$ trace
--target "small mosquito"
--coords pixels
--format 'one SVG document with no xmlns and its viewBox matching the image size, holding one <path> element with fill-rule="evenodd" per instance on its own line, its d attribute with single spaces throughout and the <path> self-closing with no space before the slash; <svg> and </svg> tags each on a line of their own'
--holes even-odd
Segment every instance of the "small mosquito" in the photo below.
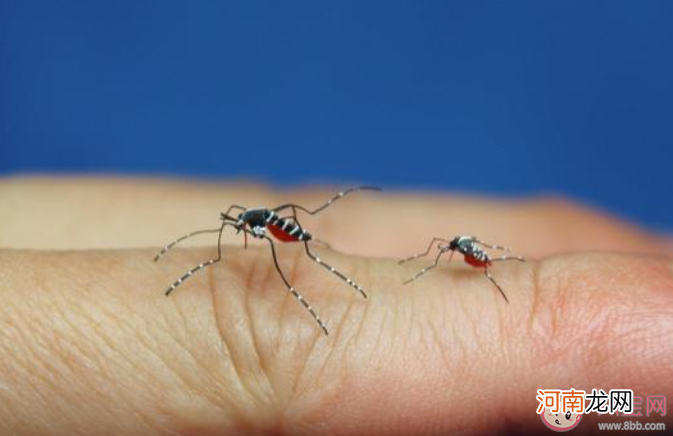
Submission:
<svg viewBox="0 0 673 436">
<path fill-rule="evenodd" d="M 162 249 L 154 258 L 155 262 L 159 260 L 171 249 L 180 242 L 199 234 L 212 233 L 218 233 L 217 257 L 202 263 L 191 269 L 178 279 L 166 290 L 165 295 L 169 295 L 186 280 L 194 274 L 222 260 L 222 250 L 221 246 L 223 230 L 228 226 L 234 227 L 238 233 L 243 232 L 246 248 L 248 234 L 254 238 L 267 240 L 275 267 L 286 287 L 299 302 L 307 309 L 326 335 L 328 331 L 324 323 L 312 307 L 296 289 L 289 282 L 279 265 L 274 240 L 267 234 L 267 230 L 278 242 L 300 242 L 304 244 L 306 253 L 310 259 L 322 266 L 360 293 L 366 299 L 367 295 L 361 286 L 314 254 L 309 246 L 309 242 L 325 243 L 315 238 L 302 227 L 297 216 L 297 211 L 301 211 L 311 215 L 316 215 L 344 196 L 357 191 L 365 190 L 380 191 L 379 187 L 361 186 L 348 189 L 340 192 L 318 208 L 310 210 L 300 205 L 288 203 L 272 208 L 259 207 L 253 208 L 248 208 L 238 205 L 231 205 L 226 212 L 220 214 L 221 224 L 218 228 L 194 231 L 175 240 Z M 241 211 L 235 216 L 230 215 L 234 211 Z"/>
<path fill-rule="evenodd" d="M 437 245 L 438 253 L 433 264 L 420 270 L 417 274 L 404 282 L 405 285 L 417 279 L 433 268 L 437 266 L 441 256 L 445 253 L 451 252 L 449 259 L 450 262 L 454 253 L 458 252 L 464 256 L 464 260 L 467 264 L 477 268 L 483 268 L 484 274 L 497 288 L 507 303 L 510 303 L 503 290 L 488 271 L 493 262 L 513 260 L 525 262 L 525 258 L 518 256 L 510 256 L 492 257 L 482 249 L 479 245 L 492 249 L 500 250 L 509 252 L 511 249 L 507 247 L 488 244 L 473 236 L 458 236 L 450 240 L 439 238 L 433 238 L 425 251 L 407 258 L 399 261 L 400 265 L 410 260 L 425 256 L 429 254 L 435 242 L 440 241 Z"/>
</svg>

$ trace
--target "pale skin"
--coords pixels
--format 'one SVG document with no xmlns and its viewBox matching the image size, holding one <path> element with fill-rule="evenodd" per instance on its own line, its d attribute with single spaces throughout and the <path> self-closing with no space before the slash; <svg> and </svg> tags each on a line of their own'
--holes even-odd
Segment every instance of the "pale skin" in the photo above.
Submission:
<svg viewBox="0 0 673 436">
<path fill-rule="evenodd" d="M 290 201 L 311 207 L 319 205 L 341 188 L 273 191 L 264 186 L 109 178 L 6 178 L 0 182 L 0 355 L 0 434 L 25 435 L 227 435 L 231 434 L 420 435 L 502 431 L 540 433 L 544 427 L 536 413 L 538 388 L 631 388 L 639 395 L 663 394 L 673 398 L 673 258 L 662 238 L 612 217 L 557 199 L 534 198 L 512 201 L 470 197 L 369 192 L 355 194 L 315 217 L 301 216 L 301 224 L 315 236 L 330 243 L 334 250 L 315 245 L 315 251 L 361 284 L 369 294 L 368 300 L 309 259 L 299 243 L 278 246 L 281 268 L 327 324 L 331 334 L 326 337 L 299 303 L 286 291 L 273 266 L 267 245 L 253 243 L 244 251 L 242 236 L 229 229 L 224 236 L 223 261 L 194 276 L 167 298 L 162 292 L 186 270 L 216 255 L 216 235 L 203 235 L 154 264 L 157 249 L 189 231 L 217 227 L 219 213 L 233 203 L 249 206 L 273 206 Z M 481 271 L 461 264 L 459 255 L 407 287 L 401 283 L 432 260 L 432 256 L 399 266 L 397 260 L 423 250 L 433 236 L 448 238 L 461 234 L 474 235 L 489 243 L 508 246 L 529 261 L 498 264 L 490 270 L 511 300 L 508 306 Z M 573 434 L 595 431 L 597 419 L 595 414 L 585 416 Z M 643 422 L 660 421 L 673 428 L 671 415 Z M 602 417 L 600 422 L 625 420 Z"/>
</svg>

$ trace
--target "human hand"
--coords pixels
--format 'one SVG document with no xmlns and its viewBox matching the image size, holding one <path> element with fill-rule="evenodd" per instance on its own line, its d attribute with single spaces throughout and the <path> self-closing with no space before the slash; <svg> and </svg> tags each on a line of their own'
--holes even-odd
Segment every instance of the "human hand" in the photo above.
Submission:
<svg viewBox="0 0 673 436">
<path fill-rule="evenodd" d="M 280 260 L 291 280 L 326 321 L 332 333 L 325 337 L 279 281 L 266 246 L 242 247 L 242 237 L 227 233 L 223 262 L 192 278 L 168 298 L 162 293 L 175 278 L 215 253 L 214 239 L 204 236 L 196 241 L 206 247 L 175 250 L 158 264 L 151 262 L 158 247 L 189 231 L 217 226 L 219 213 L 231 203 L 272 206 L 291 200 L 308 206 L 321 204 L 334 190 L 283 192 L 250 185 L 220 185 L 148 180 L 14 178 L 1 181 L 0 187 L 0 337 L 0 434 L 172 434 L 201 435 L 273 433 L 305 434 L 427 434 L 515 432 L 541 432 L 535 397 L 537 388 L 631 388 L 639 395 L 673 394 L 673 350 L 669 341 L 673 327 L 673 262 L 659 238 L 610 217 L 558 200 L 502 200 L 385 193 L 356 194 L 317 217 L 301 217 L 304 227 L 331 244 L 336 253 L 316 245 L 316 251 L 362 284 L 369 294 L 368 301 L 308 259 L 300 246 L 280 246 Z M 400 285 L 430 259 L 399 266 L 396 260 L 423 249 L 432 236 L 450 237 L 470 233 L 486 241 L 509 246 L 530 261 L 493 266 L 492 272 L 512 302 L 508 306 L 480 272 L 460 265 L 459 258 L 410 285 Z M 593 432 L 597 415 L 589 414 L 575 432 Z"/>
</svg>

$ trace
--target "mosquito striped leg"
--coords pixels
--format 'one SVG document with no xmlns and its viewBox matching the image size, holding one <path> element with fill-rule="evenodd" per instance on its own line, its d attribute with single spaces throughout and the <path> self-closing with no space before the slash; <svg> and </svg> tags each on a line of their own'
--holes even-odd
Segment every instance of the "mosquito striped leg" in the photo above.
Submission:
<svg viewBox="0 0 673 436">
<path fill-rule="evenodd" d="M 500 286 L 491 275 L 488 270 L 488 266 L 484 266 L 484 273 L 487 278 L 494 284 L 502 296 L 509 305 L 509 300 L 503 290 Z"/>
<path fill-rule="evenodd" d="M 231 205 L 223 215 L 228 217 L 231 211 L 235 209 L 242 210 L 240 211 L 245 211 L 246 209 L 245 207 L 238 205 L 235 204 Z M 232 216 L 231 218 L 233 218 Z"/>
<path fill-rule="evenodd" d="M 312 215 L 316 214 L 325 209 L 331 205 L 336 201 L 344 197 L 349 194 L 357 191 L 366 190 L 381 191 L 381 189 L 377 187 L 367 186 L 362 186 L 358 187 L 354 187 L 340 192 L 329 200 L 324 204 L 311 212 L 308 212 Z"/>
<path fill-rule="evenodd" d="M 500 286 L 491 275 L 488 269 L 487 265 L 484 270 L 485 275 L 497 288 L 507 303 L 509 304 L 509 300 Z M 492 258 L 489 260 L 490 262 L 515 260 L 518 261 L 523 262 L 527 261 L 523 257 L 519 256 L 500 256 L 502 257 Z"/>
<path fill-rule="evenodd" d="M 431 241 L 425 251 L 411 256 L 407 258 L 398 261 L 398 264 L 402 264 L 411 260 L 421 257 L 427 256 L 431 250 L 435 242 L 437 241 L 449 243 L 449 241 L 445 239 L 436 237 L 431 240 Z"/>
<path fill-rule="evenodd" d="M 192 237 L 200 234 L 211 233 L 216 233 L 220 231 L 219 227 L 218 229 L 211 229 L 195 231 L 181 237 L 172 242 L 166 246 L 155 256 L 154 261 L 155 262 L 159 261 L 167 252 L 180 242 Z"/>
<path fill-rule="evenodd" d="M 491 262 L 496 261 L 505 261 L 514 260 L 522 262 L 526 262 L 526 259 L 520 256 L 500 256 L 502 257 L 492 258 L 490 260 Z"/>
<path fill-rule="evenodd" d="M 227 224 L 228 223 L 224 222 L 218 231 L 219 232 L 218 239 L 218 254 L 217 258 L 211 259 L 198 265 L 190 270 L 177 280 L 166 290 L 165 295 L 168 296 L 179 286 L 186 280 L 191 277 L 195 273 L 208 267 L 220 261 L 222 257 L 221 248 L 221 244 L 222 232 Z"/>
<path fill-rule="evenodd" d="M 166 296 L 170 295 L 174 290 L 190 277 L 197 272 L 220 261 L 220 257 L 215 259 L 212 259 L 206 262 L 202 263 L 190 270 L 172 284 L 169 288 L 165 293 Z"/>
<path fill-rule="evenodd" d="M 412 277 L 404 282 L 402 283 L 405 285 L 410 283 L 414 281 L 429 271 L 437 266 L 441 256 L 449 250 L 442 250 L 440 249 L 436 257 L 434 263 L 429 266 L 424 268 Z M 450 254 L 449 263 L 453 256 L 454 252 L 455 251 L 451 251 L 451 256 Z"/>
<path fill-rule="evenodd" d="M 294 204 L 285 204 L 272 209 L 276 212 L 280 211 L 287 208 L 299 209 L 311 215 L 315 215 L 328 207 L 338 200 L 351 193 L 358 191 L 364 190 L 381 191 L 381 188 L 370 186 L 361 186 L 357 187 L 354 187 L 340 192 L 330 199 L 325 203 L 319 207 L 313 210 L 310 210 L 302 206 Z"/>
<path fill-rule="evenodd" d="M 476 238 L 474 238 L 474 242 L 481 245 L 491 249 L 493 249 L 505 251 L 511 251 L 511 248 L 504 246 L 494 245 L 486 243 Z"/>
<path fill-rule="evenodd" d="M 285 285 L 295 298 L 307 309 L 323 331 L 325 335 L 329 335 L 328 331 L 324 323 L 319 316 L 307 301 L 303 297 L 289 282 L 285 276 L 279 265 L 275 248 L 275 244 L 271 238 L 267 236 L 263 237 L 269 242 L 272 254 L 273 261 L 276 269 Z"/>
<path fill-rule="evenodd" d="M 304 243 L 306 252 L 311 259 L 338 277 L 356 290 L 366 299 L 368 296 L 362 287 L 353 281 L 348 277 L 330 265 L 326 263 L 319 257 L 313 254 L 310 250 L 308 243 L 305 241 Z"/>
<path fill-rule="evenodd" d="M 356 283 L 344 274 L 334 268 L 330 265 L 322 261 L 319 257 L 315 255 L 311 252 L 307 241 L 303 241 L 304 243 L 307 254 L 311 259 L 344 281 L 350 286 L 357 290 L 365 299 L 368 297 L 365 291 Z M 291 217 L 300 228 L 302 227 L 297 216 L 296 207 L 294 206 L 290 206 L 293 213 Z M 331 248 L 327 243 L 313 237 L 312 241 L 322 244 L 327 246 L 327 248 Z"/>
<path fill-rule="evenodd" d="M 172 242 L 166 246 L 155 256 L 154 261 L 155 262 L 159 261 L 166 253 L 179 243 L 187 239 L 201 234 L 210 233 L 218 233 L 222 229 L 218 228 L 216 229 L 212 229 L 200 230 L 192 232 L 181 237 Z M 220 214 L 222 221 L 227 219 L 235 221 L 235 218 L 228 216 L 230 212 L 235 209 L 245 210 L 244 206 L 236 205 L 231 205 L 228 209 L 226 213 L 222 213 Z"/>
</svg>

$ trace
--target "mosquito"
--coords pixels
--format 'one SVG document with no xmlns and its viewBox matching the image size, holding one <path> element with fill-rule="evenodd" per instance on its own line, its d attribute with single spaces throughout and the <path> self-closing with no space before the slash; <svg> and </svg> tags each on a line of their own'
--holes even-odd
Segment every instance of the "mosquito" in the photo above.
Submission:
<svg viewBox="0 0 673 436">
<path fill-rule="evenodd" d="M 450 252 L 449 261 L 451 261 L 454 253 L 457 252 L 463 255 L 465 263 L 476 268 L 483 268 L 484 274 L 495 286 L 508 304 L 509 302 L 507 296 L 501 287 L 491 275 L 489 269 L 493 262 L 514 260 L 522 262 L 526 262 L 524 258 L 519 256 L 508 256 L 492 257 L 479 246 L 481 246 L 492 249 L 510 252 L 510 248 L 486 243 L 473 236 L 458 236 L 450 240 L 439 238 L 433 238 L 425 251 L 401 260 L 398 262 L 401 264 L 416 258 L 427 256 L 430 252 L 435 242 L 440 241 L 437 246 L 438 252 L 433 264 L 424 268 L 412 277 L 403 283 L 408 284 L 424 275 L 428 271 L 437 266 L 440 259 L 443 254 Z"/>
<path fill-rule="evenodd" d="M 325 325 L 317 313 L 301 294 L 292 286 L 279 265 L 276 249 L 276 242 L 288 243 L 293 242 L 303 243 L 306 254 L 310 259 L 323 267 L 353 288 L 366 299 L 367 295 L 364 289 L 349 277 L 324 261 L 311 250 L 309 242 L 325 243 L 315 238 L 301 226 L 297 215 L 298 211 L 313 215 L 320 213 L 336 201 L 353 192 L 367 190 L 380 192 L 380 188 L 369 186 L 358 186 L 340 192 L 316 209 L 311 210 L 297 204 L 289 203 L 272 208 L 261 207 L 249 208 L 239 205 L 231 205 L 226 212 L 220 214 L 221 225 L 217 228 L 194 231 L 175 240 L 162 249 L 153 260 L 158 261 L 171 249 L 181 242 L 196 235 L 211 233 L 218 233 L 217 250 L 217 256 L 194 267 L 179 278 L 166 290 L 165 295 L 169 295 L 186 280 L 196 273 L 222 260 L 222 237 L 225 227 L 230 226 L 236 229 L 238 234 L 243 233 L 246 248 L 248 235 L 254 238 L 268 241 L 275 268 L 287 288 L 312 316 L 326 335 L 330 334 Z"/>
</svg>

